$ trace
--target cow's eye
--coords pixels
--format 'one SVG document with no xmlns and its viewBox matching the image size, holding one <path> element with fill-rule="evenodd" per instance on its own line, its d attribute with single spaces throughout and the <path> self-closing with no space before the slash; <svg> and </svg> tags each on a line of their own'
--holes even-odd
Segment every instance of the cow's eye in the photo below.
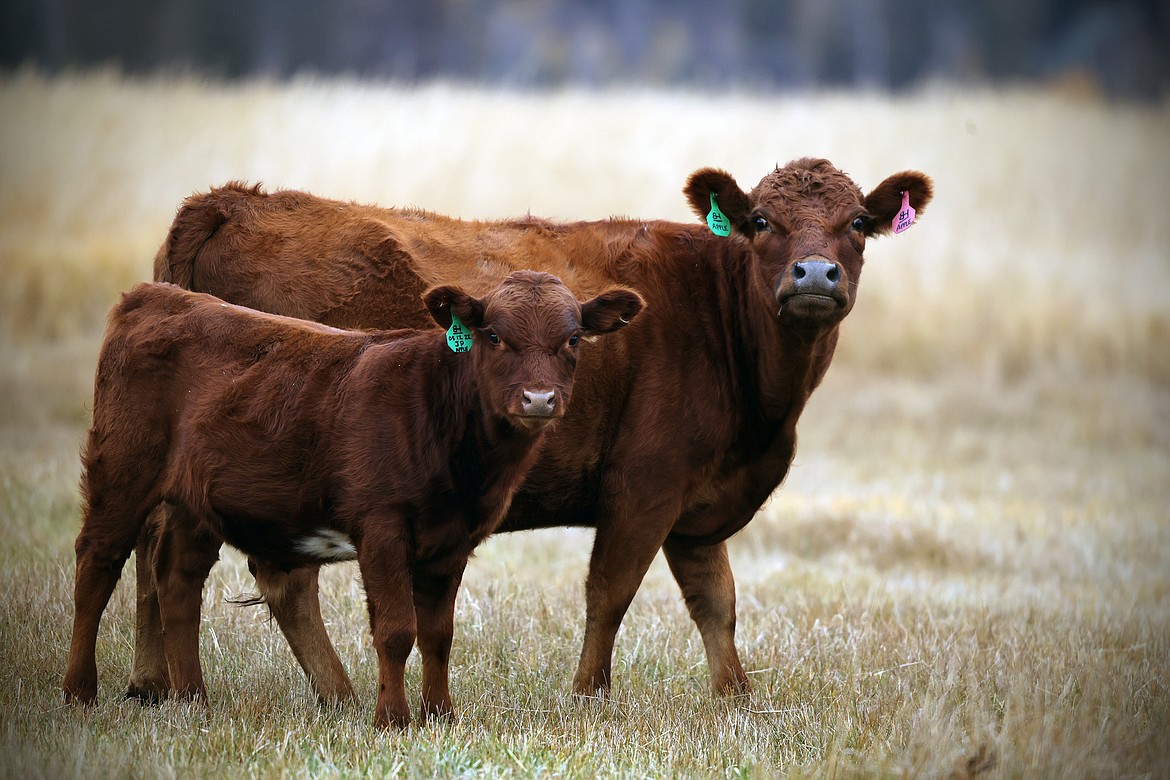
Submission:
<svg viewBox="0 0 1170 780">
<path fill-rule="evenodd" d="M 866 218 L 859 216 L 853 220 L 852 225 L 851 225 L 854 230 L 860 232 L 864 230 L 866 226 Z"/>
<path fill-rule="evenodd" d="M 579 342 L 579 335 L 575 334 L 569 338 L 567 343 L 569 347 L 576 347 Z"/>
<path fill-rule="evenodd" d="M 766 218 L 758 215 L 753 218 L 752 223 L 756 231 L 761 232 L 770 230 L 770 226 Z"/>
<path fill-rule="evenodd" d="M 493 331 L 488 331 L 487 336 L 489 340 L 492 344 L 497 345 L 501 343 L 500 337 Z"/>
</svg>

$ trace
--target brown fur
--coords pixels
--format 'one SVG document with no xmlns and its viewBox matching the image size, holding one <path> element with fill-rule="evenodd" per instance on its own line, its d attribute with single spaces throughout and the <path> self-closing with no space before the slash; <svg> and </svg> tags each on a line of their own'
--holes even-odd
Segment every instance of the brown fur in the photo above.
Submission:
<svg viewBox="0 0 1170 780">
<path fill-rule="evenodd" d="M 423 315 L 414 294 L 431 283 L 452 282 L 483 291 L 515 266 L 515 257 L 556 274 L 578 295 L 591 294 L 614 283 L 640 290 L 649 306 L 637 324 L 615 337 L 583 349 L 575 402 L 518 491 L 501 531 L 575 524 L 597 528 L 586 588 L 586 629 L 573 689 L 587 695 L 610 686 L 612 647 L 620 622 L 652 558 L 661 547 L 704 640 L 713 688 L 721 692 L 743 692 L 749 686 L 734 644 L 735 592 L 724 541 L 745 525 L 785 476 L 795 451 L 797 419 L 832 359 L 841 321 L 855 303 L 866 238 L 887 234 L 904 190 L 920 214 L 933 196 L 930 179 L 912 170 L 892 175 L 866 196 L 850 178 L 824 160 L 802 159 L 777 168 L 746 194 L 726 172 L 708 168 L 691 175 L 684 192 L 700 220 L 706 216 L 712 191 L 734 230 L 724 239 L 699 226 L 626 220 L 559 224 L 533 219 L 473 223 L 432 214 L 325 200 L 294 191 L 269 194 L 235 183 L 186 200 L 156 261 L 156 275 L 257 306 L 341 325 L 364 327 L 415 324 Z M 273 611 L 321 697 L 345 697 L 352 688 L 318 620 L 288 621 Z M 148 578 L 140 578 L 139 639 L 130 693 L 154 696 L 167 685 L 158 667 Z M 315 595 L 288 585 L 281 593 L 302 615 Z"/>
<path fill-rule="evenodd" d="M 171 506 L 154 563 L 167 661 L 175 690 L 182 696 L 206 696 L 196 646 L 202 584 L 224 540 L 275 570 L 291 571 L 356 556 L 362 572 L 379 666 L 378 725 L 409 723 L 402 669 L 417 635 L 424 661 L 423 715 L 451 710 L 446 670 L 455 592 L 471 550 L 499 525 L 551 422 L 562 417 L 570 396 L 581 336 L 617 331 L 642 308 L 634 292 L 617 288 L 581 305 L 553 275 L 526 271 L 513 273 L 482 299 L 450 286 L 434 287 L 425 296 L 426 311 L 442 326 L 449 326 L 455 313 L 474 334 L 470 354 L 453 353 L 442 330 L 353 332 L 247 309 L 168 284 L 140 284 L 113 309 L 96 372 L 93 421 L 83 458 L 84 521 L 77 542 L 76 616 L 64 691 L 68 700 L 88 702 L 96 696 L 95 644 L 98 621 L 150 510 L 165 500 Z M 278 585 L 270 590 L 275 601 L 283 597 Z"/>
</svg>

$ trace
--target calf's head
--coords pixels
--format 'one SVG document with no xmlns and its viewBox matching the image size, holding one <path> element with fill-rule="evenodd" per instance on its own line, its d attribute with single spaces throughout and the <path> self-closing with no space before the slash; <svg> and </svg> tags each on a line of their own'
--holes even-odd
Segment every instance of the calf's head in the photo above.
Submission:
<svg viewBox="0 0 1170 780">
<path fill-rule="evenodd" d="M 519 428 L 534 431 L 563 416 L 571 396 L 575 370 L 585 337 L 611 333 L 625 327 L 643 309 L 643 300 L 635 291 L 615 287 L 585 302 L 580 302 L 557 277 L 546 273 L 519 270 L 508 275 L 499 287 L 478 299 L 458 288 L 446 285 L 433 288 L 424 295 L 425 305 L 439 325 L 450 330 L 453 314 L 473 335 L 469 357 L 474 365 L 481 398 L 489 412 Z"/>
<path fill-rule="evenodd" d="M 903 215 L 899 230 L 908 226 L 906 205 L 921 213 L 934 194 L 931 180 L 922 173 L 907 170 L 888 177 L 866 196 L 849 177 L 826 160 L 805 158 L 788 163 L 764 177 L 750 193 L 743 192 L 728 173 L 708 167 L 691 174 L 684 191 L 693 209 L 711 224 L 712 215 L 722 232 L 730 231 L 729 239 L 747 242 L 754 256 L 755 281 L 774 300 L 779 321 L 798 327 L 821 328 L 837 324 L 854 306 L 866 239 L 894 232 L 894 220 Z"/>
</svg>

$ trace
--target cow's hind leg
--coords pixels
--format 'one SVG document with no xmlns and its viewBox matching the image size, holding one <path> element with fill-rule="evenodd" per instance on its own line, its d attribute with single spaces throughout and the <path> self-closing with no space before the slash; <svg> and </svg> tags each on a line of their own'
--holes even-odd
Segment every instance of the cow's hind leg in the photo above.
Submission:
<svg viewBox="0 0 1170 780">
<path fill-rule="evenodd" d="M 100 620 L 149 511 L 158 503 L 158 495 L 148 488 L 122 485 L 112 486 L 96 476 L 102 471 L 101 464 L 90 465 L 88 483 L 85 487 L 87 502 L 82 528 L 76 541 L 75 613 L 67 668 L 63 683 L 64 698 L 67 702 L 90 703 L 97 697 L 96 644 Z"/>
<path fill-rule="evenodd" d="M 260 595 L 269 608 L 321 702 L 331 704 L 353 700 L 355 696 L 353 686 L 338 656 L 325 628 L 320 608 L 318 585 L 319 566 L 307 566 L 286 572 L 268 563 L 250 558 L 249 567 L 254 574 Z"/>
<path fill-rule="evenodd" d="M 174 696 L 183 699 L 207 698 L 199 657 L 199 628 L 203 584 L 211 568 L 218 558 L 220 541 L 197 528 L 192 517 L 185 512 L 172 511 L 159 536 L 154 568 L 163 634 L 163 642 Z"/>
<path fill-rule="evenodd" d="M 137 699 L 144 703 L 156 703 L 169 696 L 170 682 L 163 641 L 163 633 L 155 577 L 153 568 L 159 536 L 170 507 L 163 503 L 151 513 L 140 534 L 136 549 L 136 581 L 137 587 L 134 654 L 132 668 L 125 697 Z"/>
<path fill-rule="evenodd" d="M 413 579 L 413 592 L 419 647 L 423 667 L 420 716 L 423 720 L 437 716 L 450 716 L 454 712 L 449 689 L 449 659 L 452 642 L 454 607 L 463 571 L 462 567 L 454 575 L 429 575 L 416 573 Z"/>
<path fill-rule="evenodd" d="M 683 538 L 669 537 L 663 547 L 665 557 L 681 591 L 691 616 L 698 628 L 705 647 L 713 691 L 718 694 L 744 694 L 750 689 L 750 683 L 742 667 L 734 642 L 736 620 L 735 607 L 735 586 L 727 554 L 726 544 L 722 542 L 712 545 L 696 545 Z"/>
</svg>

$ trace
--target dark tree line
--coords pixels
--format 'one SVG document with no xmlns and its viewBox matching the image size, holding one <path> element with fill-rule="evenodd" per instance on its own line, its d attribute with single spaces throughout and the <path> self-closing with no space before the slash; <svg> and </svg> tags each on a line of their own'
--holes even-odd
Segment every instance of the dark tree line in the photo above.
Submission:
<svg viewBox="0 0 1170 780">
<path fill-rule="evenodd" d="M 652 0 L 91 0 L 3 0 L 0 12 L 0 67 L 36 66 L 53 72 L 112 64 L 133 75 L 172 70 L 228 78 L 257 75 L 282 77 L 305 72 L 412 80 L 440 77 L 521 86 L 641 84 L 774 89 L 854 86 L 901 90 L 932 80 L 965 82 L 1046 81 L 1075 78 L 1114 96 L 1149 99 L 1164 96 L 1170 83 L 1170 0 Z"/>
</svg>

